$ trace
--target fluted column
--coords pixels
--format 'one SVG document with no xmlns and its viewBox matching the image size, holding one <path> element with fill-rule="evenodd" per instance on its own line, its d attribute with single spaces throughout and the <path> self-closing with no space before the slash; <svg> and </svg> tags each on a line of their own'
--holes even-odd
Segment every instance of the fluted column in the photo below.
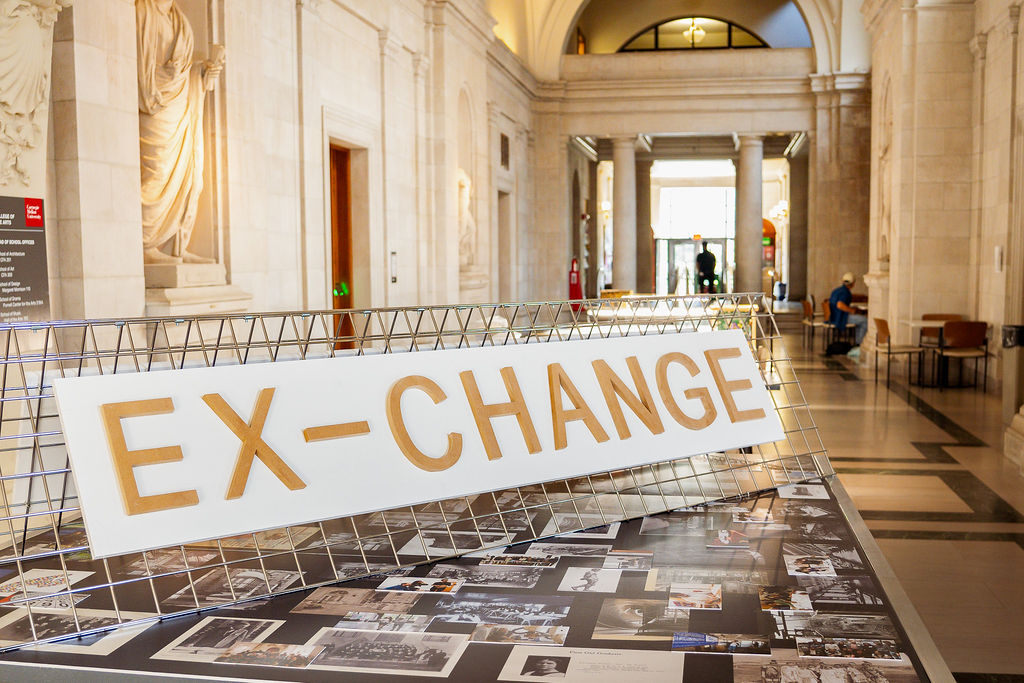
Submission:
<svg viewBox="0 0 1024 683">
<path fill-rule="evenodd" d="M 739 158 L 737 166 L 736 194 L 735 261 L 734 292 L 760 292 L 762 287 L 761 274 L 762 246 L 762 182 L 763 136 L 741 135 L 739 139 Z"/>
<path fill-rule="evenodd" d="M 636 175 L 635 136 L 613 138 L 613 262 L 612 285 L 616 289 L 636 290 Z"/>
</svg>

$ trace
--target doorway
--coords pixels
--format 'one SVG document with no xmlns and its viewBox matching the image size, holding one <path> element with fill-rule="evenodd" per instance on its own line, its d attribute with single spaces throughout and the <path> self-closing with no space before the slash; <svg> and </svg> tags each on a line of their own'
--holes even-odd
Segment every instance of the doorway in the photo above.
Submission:
<svg viewBox="0 0 1024 683">
<path fill-rule="evenodd" d="M 656 240 L 656 293 L 660 295 L 687 295 L 701 292 L 696 270 L 696 256 L 702 249 L 702 241 L 706 241 L 710 252 L 716 257 L 716 277 L 715 290 L 719 293 L 731 291 L 731 282 L 725 264 L 728 264 L 733 240 L 729 238 L 709 238 L 701 241 L 671 238 Z"/>
<path fill-rule="evenodd" d="M 351 157 L 350 150 L 332 146 L 330 150 L 331 236 L 332 272 L 332 306 L 335 310 L 352 308 L 353 302 L 352 288 L 353 284 L 352 211 L 351 201 L 352 187 Z M 335 316 L 335 332 L 339 338 L 353 336 L 354 330 L 351 317 L 347 315 Z M 356 345 L 353 339 L 336 343 L 336 348 L 352 348 Z"/>
</svg>

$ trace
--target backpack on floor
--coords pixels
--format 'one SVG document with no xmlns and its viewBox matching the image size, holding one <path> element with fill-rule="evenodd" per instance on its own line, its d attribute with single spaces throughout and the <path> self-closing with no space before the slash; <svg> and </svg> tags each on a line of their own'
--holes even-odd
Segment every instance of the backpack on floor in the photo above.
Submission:
<svg viewBox="0 0 1024 683">
<path fill-rule="evenodd" d="M 825 353 L 827 356 L 840 355 L 846 355 L 851 350 L 852 346 L 849 342 L 843 341 L 834 341 L 827 346 Z"/>
</svg>

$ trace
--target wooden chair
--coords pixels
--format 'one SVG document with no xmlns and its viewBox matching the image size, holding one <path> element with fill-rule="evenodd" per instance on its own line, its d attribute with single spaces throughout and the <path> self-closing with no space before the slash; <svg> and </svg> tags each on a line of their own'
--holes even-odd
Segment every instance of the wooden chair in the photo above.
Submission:
<svg viewBox="0 0 1024 683">
<path fill-rule="evenodd" d="M 804 327 L 804 346 L 810 348 L 813 352 L 815 331 L 818 329 L 827 327 L 825 322 L 815 320 L 814 308 L 811 300 L 806 299 L 801 302 L 803 307 L 803 316 L 802 323 Z"/>
<path fill-rule="evenodd" d="M 941 328 L 939 325 L 935 327 L 927 327 L 921 328 L 919 344 L 923 347 L 938 347 Z M 921 320 L 933 320 L 942 322 L 951 321 L 962 321 L 964 316 L 957 314 L 930 313 L 921 315 Z"/>
<path fill-rule="evenodd" d="M 826 344 L 844 338 L 852 344 L 855 327 L 853 324 L 847 323 L 844 328 L 839 328 L 831 322 L 831 310 L 829 301 L 822 301 L 822 306 L 824 318 L 824 325 L 829 332 L 826 335 Z"/>
<path fill-rule="evenodd" d="M 921 346 L 903 345 L 893 345 L 887 320 L 875 317 L 874 321 L 876 328 L 875 361 L 875 382 L 878 382 L 878 357 L 880 353 L 886 355 L 886 367 L 887 375 L 885 384 L 889 387 L 892 356 L 906 354 L 908 358 L 908 385 L 910 385 L 912 360 L 913 355 L 918 355 L 919 368 L 921 361 L 921 355 L 924 350 Z"/>
<path fill-rule="evenodd" d="M 978 359 L 984 358 L 983 391 L 987 391 L 987 336 L 988 324 L 981 321 L 948 321 L 943 324 L 942 343 L 935 351 L 936 355 L 943 361 L 950 358 L 960 359 L 961 363 L 960 374 L 962 379 L 963 361 L 967 359 L 974 359 L 974 373 L 973 382 L 970 386 L 977 387 L 977 379 Z M 940 389 L 946 384 L 948 368 L 943 367 L 945 363 L 940 363 L 940 371 L 942 375 Z M 961 383 L 956 386 L 966 386 Z"/>
</svg>

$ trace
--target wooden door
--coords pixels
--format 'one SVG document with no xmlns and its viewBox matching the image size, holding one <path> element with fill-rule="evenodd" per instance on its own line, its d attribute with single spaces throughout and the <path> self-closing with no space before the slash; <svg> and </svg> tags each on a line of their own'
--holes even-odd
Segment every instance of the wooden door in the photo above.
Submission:
<svg viewBox="0 0 1024 683">
<path fill-rule="evenodd" d="M 332 292 L 334 309 L 351 309 L 353 300 L 352 285 L 352 261 L 351 162 L 349 149 L 331 147 L 330 153 L 331 209 L 332 241 Z M 335 331 L 341 336 L 352 336 L 354 331 L 350 316 L 335 316 Z M 338 343 L 335 348 L 353 348 L 355 344 L 352 340 Z"/>
</svg>

